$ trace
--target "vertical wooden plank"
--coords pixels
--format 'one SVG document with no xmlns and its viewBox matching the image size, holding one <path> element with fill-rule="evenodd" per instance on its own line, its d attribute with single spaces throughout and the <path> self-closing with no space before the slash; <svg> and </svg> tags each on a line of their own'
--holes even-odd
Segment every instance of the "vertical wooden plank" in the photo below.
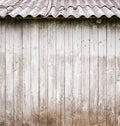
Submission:
<svg viewBox="0 0 120 126">
<path fill-rule="evenodd" d="M 116 102 L 115 102 L 116 104 L 115 109 L 116 107 L 116 126 L 120 126 L 120 24 L 118 21 L 116 24 Z"/>
<path fill-rule="evenodd" d="M 56 114 L 56 22 L 54 21 L 49 21 L 48 30 L 48 42 L 47 40 L 48 48 L 48 125 L 56 126 L 57 125 L 56 122 L 57 121 Z"/>
<path fill-rule="evenodd" d="M 5 46 L 6 46 L 5 35 L 5 22 L 4 24 L 2 20 L 0 23 L 0 125 L 4 125 L 5 123 L 5 87 L 6 77 L 5 79 L 6 73 L 6 61 L 5 56 L 6 52 L 4 51 L 6 51 Z"/>
<path fill-rule="evenodd" d="M 97 107 L 98 105 L 98 124 L 101 126 L 106 126 L 106 117 L 107 119 L 106 110 L 106 106 L 107 94 L 106 90 L 107 82 L 106 83 L 107 78 L 106 73 L 107 65 L 106 48 L 107 44 L 106 39 L 106 22 L 102 22 L 105 24 L 98 24 L 98 30 L 99 28 L 98 32 L 99 36 L 98 38 L 99 46 L 98 52 L 99 50 L 98 54 L 99 52 L 99 82 L 98 80 L 99 86 L 99 92 L 98 103 Z"/>
<path fill-rule="evenodd" d="M 47 61 L 48 60 L 47 57 L 48 59 L 47 44 L 47 25 L 48 25 L 46 21 L 45 22 L 41 21 L 43 22 L 40 22 L 40 42 L 39 40 L 40 44 L 40 48 L 39 46 L 40 50 L 40 125 L 47 125 L 48 121 L 47 123 L 48 114 L 47 116 L 48 106 L 48 79 L 47 81 L 48 77 Z"/>
<path fill-rule="evenodd" d="M 98 64 L 99 66 L 98 59 L 98 50 L 99 52 L 98 47 L 98 28 L 96 24 L 95 23 L 91 23 L 93 24 L 90 24 L 90 85 L 89 100 L 90 104 L 89 102 L 89 121 L 90 125 L 98 125 L 98 116 L 97 112 L 98 108 L 98 102 L 99 84 L 98 80 L 99 78 L 98 71 L 99 73 L 98 68 Z"/>
<path fill-rule="evenodd" d="M 64 126 L 65 124 L 65 118 L 64 120 L 65 114 L 65 85 L 64 81 L 65 77 L 65 60 L 64 49 L 65 51 L 64 43 L 65 45 L 64 38 L 64 22 L 62 21 L 57 21 L 57 25 L 56 38 L 57 39 L 56 42 L 56 70 L 57 68 L 56 72 L 57 70 L 56 76 L 57 80 L 56 84 L 57 82 L 57 96 L 56 94 L 57 98 L 57 126 Z"/>
<path fill-rule="evenodd" d="M 89 47 L 89 25 L 87 21 L 83 21 L 82 24 L 82 37 L 81 52 L 81 75 L 82 73 L 81 77 L 82 91 L 82 106 L 81 104 L 82 110 L 81 125 L 83 125 L 88 126 L 89 124 L 89 50 L 90 52 Z"/>
<path fill-rule="evenodd" d="M 107 125 L 111 126 L 115 126 L 115 113 L 114 109 L 115 105 L 115 40 L 116 42 L 115 37 L 116 37 L 115 32 L 115 23 L 109 23 L 108 21 L 107 26 Z"/>
<path fill-rule="evenodd" d="M 72 107 L 73 95 L 73 77 L 72 79 L 73 75 L 72 77 L 73 71 L 73 63 L 72 54 L 73 56 L 72 43 L 73 42 L 72 38 L 73 40 L 72 35 L 73 34 L 72 31 L 71 22 L 69 21 L 70 22 L 65 22 L 65 125 L 72 126 L 73 122 L 73 117 L 72 113 L 73 114 L 72 110 L 73 108 L 72 109 L 73 105 Z"/>
<path fill-rule="evenodd" d="M 30 81 L 31 85 L 31 105 L 32 123 L 33 126 L 38 126 L 39 124 L 39 117 L 38 119 L 39 113 L 39 87 L 38 78 L 39 59 L 38 60 L 39 56 L 38 58 L 39 46 L 38 47 L 39 38 L 39 25 L 37 21 L 33 21 L 31 24 L 30 31 L 30 43 L 29 43 L 31 46 L 31 67 L 30 65 L 31 69 L 30 67 L 31 71 L 30 69 L 31 83 Z"/>
<path fill-rule="evenodd" d="M 22 125 L 22 115 L 23 117 L 22 112 L 23 112 L 22 109 L 23 111 L 22 105 L 23 107 L 23 79 L 22 81 L 23 77 L 23 69 L 22 64 L 23 66 L 22 62 L 23 64 L 22 57 L 22 23 L 16 22 L 14 22 L 14 29 L 13 34 L 15 34 L 14 39 L 13 37 L 14 46 L 13 44 L 14 48 L 13 46 L 14 50 L 14 59 L 13 63 L 14 61 L 13 67 L 14 65 L 13 71 L 14 69 L 14 115 L 15 125 Z"/>
<path fill-rule="evenodd" d="M 74 86 L 73 91 L 73 126 L 80 126 L 81 124 L 81 115 L 82 117 L 81 112 L 81 95 L 82 89 L 81 85 L 82 87 L 81 82 L 81 21 L 74 21 L 73 23 L 72 21 L 73 35 L 73 82 Z"/>
<path fill-rule="evenodd" d="M 14 77 L 13 72 L 14 72 L 13 70 L 14 66 L 13 68 L 14 55 L 13 57 L 14 47 L 13 49 L 14 45 L 13 43 L 14 41 L 14 33 L 13 35 L 14 31 L 13 33 L 14 29 L 13 22 L 5 22 L 7 23 L 6 28 L 7 28 L 6 33 L 6 122 L 7 124 L 5 125 L 12 126 L 14 122 L 14 106 L 13 102 L 14 98 L 14 89 L 13 91 L 14 83 Z"/>
<path fill-rule="evenodd" d="M 31 63 L 31 46 L 30 39 L 31 33 L 30 29 L 29 25 L 30 27 L 30 22 L 26 21 L 23 24 L 23 92 L 24 96 L 23 111 L 23 125 L 29 125 L 27 124 L 31 125 L 31 96 L 30 98 L 31 92 L 31 67 L 30 69 Z"/>
</svg>

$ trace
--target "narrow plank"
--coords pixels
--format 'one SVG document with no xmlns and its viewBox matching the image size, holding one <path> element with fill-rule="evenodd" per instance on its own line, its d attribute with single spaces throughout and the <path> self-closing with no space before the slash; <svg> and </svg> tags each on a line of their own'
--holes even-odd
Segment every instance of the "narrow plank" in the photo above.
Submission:
<svg viewBox="0 0 120 126">
<path fill-rule="evenodd" d="M 73 82 L 74 86 L 73 91 L 73 126 L 80 126 L 81 124 L 81 115 L 82 117 L 81 112 L 81 95 L 82 89 L 81 85 L 82 87 L 81 82 L 81 34 L 82 36 L 81 31 L 81 24 L 80 20 L 78 23 L 78 21 L 74 21 L 73 23 L 72 21 L 73 34 L 74 32 L 73 39 Z"/>
<path fill-rule="evenodd" d="M 39 40 L 39 25 L 38 21 L 34 21 L 31 23 L 30 32 L 30 36 L 31 52 L 31 67 L 30 65 L 31 69 L 30 67 L 31 71 L 30 69 L 31 83 L 30 81 L 31 85 L 31 110 L 32 118 L 31 116 L 32 120 L 32 126 L 38 126 L 39 124 L 39 117 L 38 119 L 39 113 L 39 89 L 38 74 L 39 70 L 38 72 L 39 68 L 38 70 L 39 66 L 39 56 L 38 58 L 39 48 L 38 44 Z"/>
<path fill-rule="evenodd" d="M 99 82 L 99 95 L 98 100 L 99 98 L 98 103 L 98 124 L 101 126 L 106 126 L 107 122 L 106 121 L 107 117 L 106 112 L 106 108 L 107 94 L 106 89 L 107 91 L 107 78 L 106 73 L 107 75 L 106 71 L 107 67 L 107 58 L 106 49 L 107 43 L 106 38 L 107 40 L 106 36 L 107 32 L 106 34 L 106 23 L 102 24 L 99 24 L 98 27 L 99 31 L 98 29 L 99 38 L 98 36 L 99 47 L 98 52 L 99 50 L 98 54 L 99 52 L 99 79 L 98 84 Z"/>
<path fill-rule="evenodd" d="M 120 124 L 120 24 L 118 21 L 116 24 L 116 96 L 115 94 L 116 98 L 115 100 L 117 101 L 115 101 L 116 107 L 115 105 L 116 117 L 116 126 L 119 126 Z"/>
<path fill-rule="evenodd" d="M 13 33 L 14 29 L 13 22 L 5 22 L 7 23 L 6 26 L 7 30 L 6 31 L 6 125 L 10 126 L 14 125 L 14 102 L 13 104 L 14 96 L 14 77 L 13 73 L 14 73 L 13 69 L 14 67 L 13 68 L 14 55 L 13 57 L 14 47 L 13 49 L 14 45 L 13 43 L 14 41 L 14 33 L 13 35 L 14 31 Z"/>
<path fill-rule="evenodd" d="M 15 34 L 14 38 L 13 39 L 14 44 L 13 47 L 14 45 L 13 49 L 14 47 L 14 52 L 13 57 L 14 55 L 14 59 L 13 63 L 14 61 L 13 67 L 14 65 L 13 71 L 14 69 L 14 116 L 15 124 L 13 125 L 17 126 L 22 125 L 22 116 L 23 118 L 22 111 L 23 113 L 22 109 L 23 111 L 22 105 L 23 107 L 23 79 L 22 81 L 23 77 L 23 69 L 22 64 L 23 66 L 22 57 L 22 23 L 16 22 L 14 24 L 14 29 L 13 34 Z"/>
<path fill-rule="evenodd" d="M 56 75 L 57 83 L 56 81 L 57 87 L 57 96 L 56 94 L 57 98 L 57 126 L 64 126 L 65 124 L 65 117 L 64 119 L 65 115 L 65 82 L 64 84 L 65 76 L 65 62 L 64 49 L 65 51 L 64 43 L 65 45 L 64 38 L 64 22 L 62 21 L 57 21 L 57 25 L 56 30 L 57 28 L 56 35 L 56 70 L 57 68 L 56 72 L 57 71 Z"/>
<path fill-rule="evenodd" d="M 48 117 L 48 113 L 47 115 L 48 109 L 48 72 L 47 65 L 48 57 L 47 38 L 47 33 L 48 35 L 47 29 L 48 25 L 47 27 L 47 23 L 46 21 L 44 22 L 40 22 L 40 27 L 39 25 L 40 31 L 40 41 L 39 39 L 40 45 L 39 49 L 40 51 L 40 125 L 47 125 L 48 121 L 47 119 Z"/>
<path fill-rule="evenodd" d="M 72 77 L 73 71 L 73 63 L 72 54 L 73 56 L 72 43 L 73 42 L 72 38 L 73 40 L 72 35 L 73 37 L 72 33 L 73 35 L 72 31 L 71 22 L 69 21 L 70 22 L 65 22 L 65 33 L 64 31 L 65 35 L 65 125 L 72 126 L 73 124 L 73 108 L 72 104 L 73 100 L 73 77 L 72 79 L 73 75 Z"/>
<path fill-rule="evenodd" d="M 98 56 L 98 50 L 99 52 L 98 48 L 99 50 L 98 46 L 99 42 L 98 41 L 98 28 L 97 24 L 93 23 L 90 26 L 90 85 L 89 100 L 90 104 L 89 102 L 89 121 L 90 125 L 98 125 L 98 112 L 97 114 L 98 106 L 99 85 L 98 79 L 99 81 L 99 72 L 98 74 L 99 70 L 98 65 L 99 65 Z"/>
<path fill-rule="evenodd" d="M 30 69 L 31 63 L 31 45 L 30 41 L 31 43 L 30 38 L 31 34 L 30 27 L 29 28 L 30 23 L 29 21 L 25 21 L 23 24 L 23 92 L 24 96 L 23 100 L 24 98 L 23 109 L 23 125 L 31 125 L 31 67 Z"/>
<path fill-rule="evenodd" d="M 115 126 L 115 109 L 114 111 L 115 105 L 115 40 L 116 42 L 115 37 L 116 37 L 115 32 L 115 23 L 112 23 L 108 22 L 107 25 L 107 125 L 111 126 Z"/>
<path fill-rule="evenodd" d="M 4 51 L 6 51 L 5 46 L 6 46 L 5 37 L 5 22 L 4 24 L 2 20 L 0 23 L 0 30 L 1 28 L 0 33 L 0 125 L 4 125 L 5 123 L 5 84 L 6 80 L 5 75 L 6 77 L 5 73 L 6 75 L 6 61 L 5 56 L 6 52 Z"/>
<path fill-rule="evenodd" d="M 81 114 L 82 112 L 81 119 L 81 125 L 88 126 L 89 124 L 89 78 L 90 80 L 89 75 L 89 51 L 90 53 L 89 46 L 89 25 L 87 21 L 82 21 L 82 37 L 81 52 L 81 76 L 82 92 L 82 99 L 81 108 L 82 106 Z"/>
<path fill-rule="evenodd" d="M 48 125 L 56 126 L 57 124 L 56 103 L 56 89 L 57 89 L 56 85 L 57 87 L 56 82 L 56 22 L 54 21 L 49 21 L 48 30 L 48 42 L 47 40 L 48 48 Z"/>
</svg>

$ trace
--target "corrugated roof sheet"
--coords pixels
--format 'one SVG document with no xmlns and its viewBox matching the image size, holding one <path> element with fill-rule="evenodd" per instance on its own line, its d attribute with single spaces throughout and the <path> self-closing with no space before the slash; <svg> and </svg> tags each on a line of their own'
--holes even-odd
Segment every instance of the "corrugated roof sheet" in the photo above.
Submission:
<svg viewBox="0 0 120 126">
<path fill-rule="evenodd" d="M 105 16 L 109 18 L 113 16 L 116 16 L 120 18 L 120 0 L 0 0 L 0 17 L 4 17 L 3 18 L 9 15 L 9 16 L 13 17 L 20 16 L 24 18 L 28 16 L 36 17 L 39 16 L 45 17 L 52 16 L 55 18 L 62 16 L 66 18 L 70 16 L 74 16 L 76 18 L 83 16 L 87 18 L 94 16 L 98 18 L 102 16 Z"/>
</svg>

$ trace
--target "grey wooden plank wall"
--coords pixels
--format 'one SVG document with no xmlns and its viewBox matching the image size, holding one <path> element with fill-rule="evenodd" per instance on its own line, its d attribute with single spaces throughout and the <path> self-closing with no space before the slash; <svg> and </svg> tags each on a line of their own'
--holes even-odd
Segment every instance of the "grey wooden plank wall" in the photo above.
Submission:
<svg viewBox="0 0 120 126">
<path fill-rule="evenodd" d="M 105 22 L 102 24 L 91 23 L 88 21 L 83 21 L 73 20 L 69 21 L 61 20 L 53 21 L 55 20 L 42 21 L 38 20 L 18 21 L 8 21 L 0 21 L 0 126 L 120 126 L 120 23 L 115 23 Z"/>
</svg>

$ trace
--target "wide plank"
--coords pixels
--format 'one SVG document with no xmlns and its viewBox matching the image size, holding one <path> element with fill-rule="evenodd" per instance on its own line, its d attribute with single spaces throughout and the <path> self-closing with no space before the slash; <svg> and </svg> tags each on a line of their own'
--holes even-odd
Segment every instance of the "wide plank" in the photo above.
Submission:
<svg viewBox="0 0 120 126">
<path fill-rule="evenodd" d="M 90 54 L 90 49 L 89 45 L 90 47 L 89 34 L 89 26 L 87 21 L 82 21 L 82 34 L 81 49 L 81 76 L 82 92 L 82 99 L 81 108 L 82 106 L 81 110 L 82 108 L 81 113 L 82 113 L 81 118 L 81 125 L 85 125 L 86 126 L 90 125 L 89 122 L 89 96 L 90 80 L 90 69 L 89 71 L 90 66 L 90 62 L 89 57 L 90 59 L 89 52 Z"/>
<path fill-rule="evenodd" d="M 32 126 L 39 126 L 39 103 L 40 105 L 39 101 L 40 103 L 39 94 L 40 89 L 39 86 L 39 64 L 40 66 L 39 61 L 39 47 L 40 49 L 39 44 L 39 23 L 36 21 L 32 21 L 34 22 L 30 23 L 31 27 L 30 28 L 30 40 L 31 52 L 31 56 L 30 71 L 30 77 L 31 75 L 30 79 L 31 83 L 30 81 L 31 87 L 31 112 Z"/>
<path fill-rule="evenodd" d="M 107 125 L 111 126 L 115 126 L 116 125 L 115 122 L 115 90 L 116 92 L 115 85 L 116 85 L 115 82 L 115 71 L 116 67 L 114 66 L 116 66 L 115 61 L 115 45 L 116 39 L 115 30 L 116 26 L 114 22 L 113 23 L 109 22 L 107 24 Z"/>
<path fill-rule="evenodd" d="M 23 119 L 22 121 L 23 113 L 23 61 L 22 57 L 23 59 L 22 47 L 23 49 L 22 44 L 23 44 L 22 37 L 22 23 L 18 22 L 15 22 L 14 27 L 15 28 L 13 32 L 13 34 L 15 34 L 14 38 L 13 39 L 14 44 L 13 46 L 14 50 L 13 54 L 14 58 L 13 64 L 14 68 L 13 67 L 14 71 L 14 81 L 13 79 L 14 83 L 14 116 L 15 124 L 13 125 L 17 126 L 22 125 Z"/>
</svg>

